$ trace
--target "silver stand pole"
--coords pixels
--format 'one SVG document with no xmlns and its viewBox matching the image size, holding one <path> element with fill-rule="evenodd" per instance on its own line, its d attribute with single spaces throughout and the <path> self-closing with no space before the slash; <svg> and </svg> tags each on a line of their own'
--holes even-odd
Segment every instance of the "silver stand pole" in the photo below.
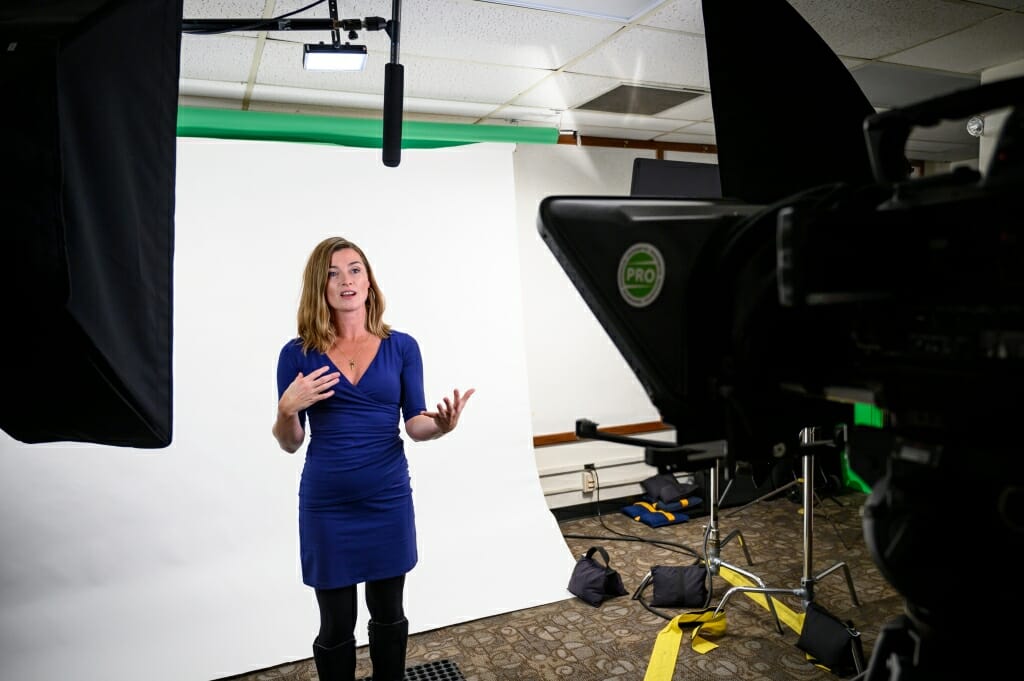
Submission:
<svg viewBox="0 0 1024 681">
<path fill-rule="evenodd" d="M 800 589 L 768 588 L 760 580 L 757 587 L 735 586 L 728 590 L 715 610 L 715 614 L 719 613 L 734 592 L 788 595 L 800 598 L 805 609 L 814 598 L 814 585 L 826 576 L 840 569 L 844 571 L 851 598 L 855 606 L 860 606 L 849 569 L 845 562 L 838 562 L 822 572 L 812 576 L 813 562 L 813 530 L 814 492 L 813 486 L 814 460 L 814 449 L 823 446 L 830 447 L 835 445 L 832 439 L 818 439 L 819 429 L 808 427 L 800 431 L 800 445 L 806 450 L 802 455 L 803 494 L 802 498 L 803 522 L 803 569 Z M 778 618 L 772 605 L 772 599 L 768 597 L 769 606 L 778 624 Z M 712 490 L 716 486 L 712 478 Z"/>
<path fill-rule="evenodd" d="M 720 460 L 716 459 L 709 475 L 709 495 L 710 499 L 709 518 L 705 551 L 705 561 L 711 575 L 719 575 L 719 569 L 723 566 L 743 576 L 759 586 L 753 587 L 741 587 L 745 590 L 765 594 L 768 608 L 774 618 L 777 630 L 781 635 L 783 631 L 773 600 L 768 594 L 778 591 L 767 588 L 763 580 L 755 574 L 724 561 L 720 557 L 720 548 L 736 537 L 744 552 L 748 565 L 753 564 L 749 551 L 740 531 L 735 529 L 720 541 L 717 516 L 719 501 L 718 490 L 720 467 Z M 719 612 L 730 595 L 737 587 L 733 587 L 725 595 L 714 613 Z"/>
</svg>

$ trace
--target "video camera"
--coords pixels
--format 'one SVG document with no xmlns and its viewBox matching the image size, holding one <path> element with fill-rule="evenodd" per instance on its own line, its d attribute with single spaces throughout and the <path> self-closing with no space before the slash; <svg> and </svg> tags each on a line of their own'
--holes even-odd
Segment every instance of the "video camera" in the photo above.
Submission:
<svg viewBox="0 0 1024 681">
<path fill-rule="evenodd" d="M 867 678 L 895 674 L 888 658 L 900 658 L 904 678 L 931 678 L 961 649 L 954 634 L 971 606 L 969 590 L 952 591 L 952 572 L 941 568 L 950 559 L 950 543 L 991 552 L 991 556 L 968 555 L 957 564 L 1008 563 L 1024 545 L 1024 457 L 1020 456 L 1017 420 L 1024 401 L 1024 223 L 1019 206 L 1024 184 L 1024 77 L 991 83 L 907 107 L 864 116 L 854 132 L 839 114 L 833 136 L 849 142 L 855 132 L 864 155 L 851 152 L 824 173 L 826 181 L 809 183 L 806 169 L 793 172 L 793 191 L 769 201 L 743 200 L 757 194 L 755 176 L 738 180 L 743 159 L 729 138 L 755 139 L 734 112 L 743 108 L 735 94 L 760 76 L 754 72 L 738 83 L 741 65 L 720 54 L 729 51 L 727 9 L 703 3 L 724 191 L 724 199 L 576 196 L 550 196 L 540 203 L 538 232 L 647 391 L 663 420 L 676 428 L 678 445 L 722 439 L 729 466 L 742 459 L 763 475 L 782 451 L 796 451 L 802 427 L 845 424 L 850 466 L 873 488 L 864 507 L 864 537 L 881 572 L 906 600 L 906 616 L 880 635 Z M 1009 110 L 986 172 L 961 168 L 940 176 L 911 179 L 903 148 L 912 129 L 994 110 Z M 872 404 L 886 416 L 880 427 L 853 425 L 853 404 Z M 850 90 L 845 68 L 831 71 L 846 103 L 863 112 L 863 96 Z M 1001 608 L 1024 606 L 1024 592 L 1012 588 L 998 596 Z M 708 466 L 702 458 L 676 468 L 696 471 Z M 737 42 L 757 40 L 749 33 L 733 36 Z M 821 42 L 806 41 L 813 56 Z M 765 168 L 748 158 L 746 168 Z"/>
</svg>

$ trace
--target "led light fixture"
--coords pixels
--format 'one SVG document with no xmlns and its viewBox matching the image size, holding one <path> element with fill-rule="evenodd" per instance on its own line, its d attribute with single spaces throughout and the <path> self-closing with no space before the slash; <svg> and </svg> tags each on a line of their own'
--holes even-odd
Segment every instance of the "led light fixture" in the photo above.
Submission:
<svg viewBox="0 0 1024 681">
<path fill-rule="evenodd" d="M 353 45 L 348 43 L 336 45 L 328 45 L 322 44 L 305 44 L 303 54 L 303 68 L 307 70 L 334 71 L 358 71 L 364 68 L 367 57 L 367 49 L 365 45 Z"/>
</svg>

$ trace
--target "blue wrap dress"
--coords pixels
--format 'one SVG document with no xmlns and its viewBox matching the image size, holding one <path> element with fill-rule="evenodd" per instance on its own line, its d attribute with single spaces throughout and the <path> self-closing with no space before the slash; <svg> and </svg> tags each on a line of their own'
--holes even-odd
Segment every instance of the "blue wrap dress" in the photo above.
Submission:
<svg viewBox="0 0 1024 681">
<path fill-rule="evenodd" d="M 401 575 L 411 570 L 418 561 L 415 520 L 409 471 L 399 427 L 400 416 L 407 420 L 425 409 L 422 360 L 418 344 L 411 335 L 392 330 L 389 338 L 382 339 L 377 354 L 355 386 L 342 373 L 332 395 L 298 414 L 304 430 L 308 421 L 309 440 L 299 486 L 299 537 L 303 583 L 317 589 L 330 589 Z M 300 339 L 292 339 L 280 350 L 277 379 L 279 398 L 301 370 L 305 376 L 325 365 L 338 370 L 326 354 L 314 351 L 303 353 Z"/>
</svg>

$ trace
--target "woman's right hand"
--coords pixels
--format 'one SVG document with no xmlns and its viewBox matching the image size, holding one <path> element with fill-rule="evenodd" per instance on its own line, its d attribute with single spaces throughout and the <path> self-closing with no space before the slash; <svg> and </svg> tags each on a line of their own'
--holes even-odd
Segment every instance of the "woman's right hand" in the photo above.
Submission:
<svg viewBox="0 0 1024 681">
<path fill-rule="evenodd" d="M 319 401 L 331 397 L 334 393 L 333 387 L 340 379 L 340 372 L 327 373 L 330 367 L 324 365 L 307 376 L 300 372 L 282 394 L 278 406 L 278 412 L 272 431 L 281 448 L 290 453 L 297 451 L 304 439 L 304 429 L 298 417 L 298 413 Z"/>
<path fill-rule="evenodd" d="M 333 387 L 340 381 L 340 372 L 326 373 L 331 369 L 327 364 L 305 376 L 300 372 L 284 392 L 281 397 L 278 410 L 290 416 L 308 408 L 315 403 L 333 396 L 334 392 Z"/>
</svg>

